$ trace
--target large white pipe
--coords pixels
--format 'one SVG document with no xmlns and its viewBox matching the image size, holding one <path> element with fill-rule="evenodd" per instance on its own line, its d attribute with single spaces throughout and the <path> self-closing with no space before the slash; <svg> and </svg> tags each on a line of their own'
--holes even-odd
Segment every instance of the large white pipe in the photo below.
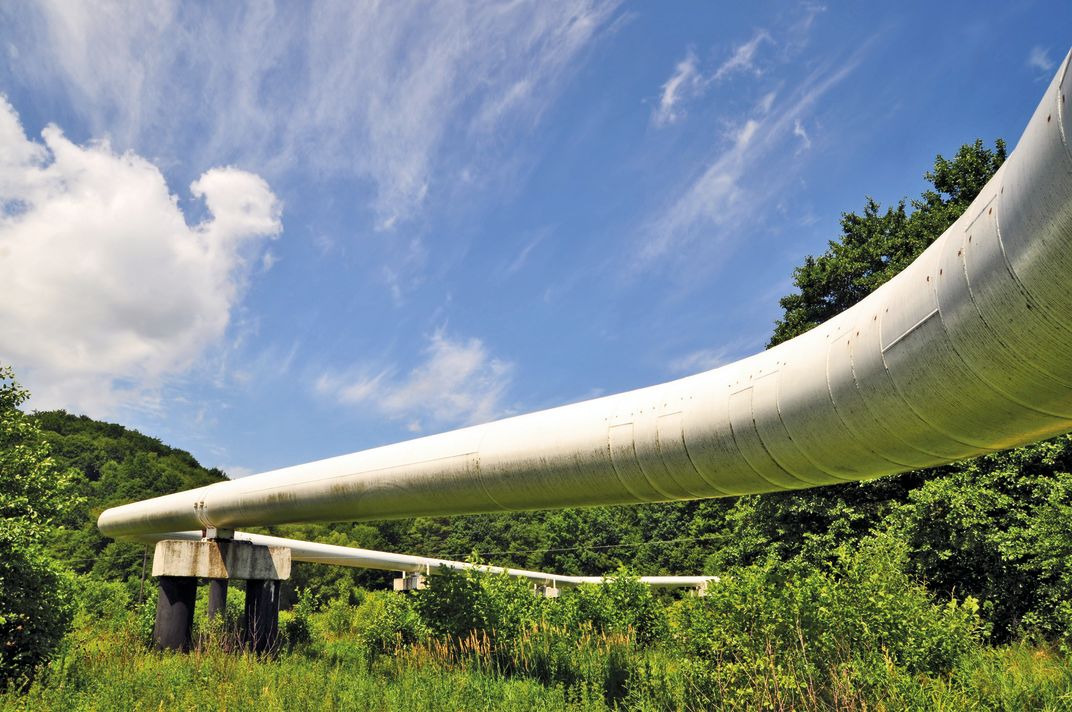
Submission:
<svg viewBox="0 0 1072 712">
<path fill-rule="evenodd" d="M 347 567 L 430 575 L 438 573 L 443 569 L 473 569 L 525 579 L 537 585 L 559 588 L 569 588 L 587 584 L 603 584 L 609 577 L 593 576 L 573 576 L 494 566 L 335 545 L 331 545 L 286 538 L 242 532 L 234 532 L 233 539 L 263 546 L 274 546 L 290 548 L 292 560 Z M 638 579 L 652 588 L 702 588 L 721 579 L 716 576 L 643 576 Z M 189 540 L 196 541 L 202 539 L 201 531 L 184 531 L 138 536 L 138 540 L 147 543 L 168 539 Z"/>
<path fill-rule="evenodd" d="M 210 527 L 233 528 L 294 522 L 355 520 L 677 500 L 788 490 L 853 481 L 949 462 L 1042 439 L 1072 429 L 1072 173 L 1069 59 L 1067 55 L 1011 156 L 960 219 L 904 271 L 854 307 L 805 334 L 769 350 L 715 370 L 655 386 L 226 482 L 106 510 L 97 522 L 104 535 L 122 536 Z"/>
</svg>

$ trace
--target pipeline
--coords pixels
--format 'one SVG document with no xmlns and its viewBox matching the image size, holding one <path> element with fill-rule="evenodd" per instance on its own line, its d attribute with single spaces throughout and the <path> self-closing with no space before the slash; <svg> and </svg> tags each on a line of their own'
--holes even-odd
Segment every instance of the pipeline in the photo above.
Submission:
<svg viewBox="0 0 1072 712">
<path fill-rule="evenodd" d="M 1072 430 L 1072 160 L 1068 95 L 1072 94 L 1072 76 L 1067 55 L 1011 155 L 959 220 L 906 269 L 855 306 L 795 339 L 718 369 L 655 386 L 274 471 L 113 508 L 100 514 L 98 528 L 107 536 L 122 537 L 214 527 L 228 529 L 295 522 L 345 521 L 683 500 L 791 490 L 856 481 L 946 463 L 1032 442 Z"/>
</svg>

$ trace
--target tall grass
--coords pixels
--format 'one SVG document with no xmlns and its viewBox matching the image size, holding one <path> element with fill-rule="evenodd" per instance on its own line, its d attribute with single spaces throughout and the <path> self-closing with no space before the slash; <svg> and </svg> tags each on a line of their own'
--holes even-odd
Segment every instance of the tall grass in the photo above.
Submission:
<svg viewBox="0 0 1072 712">
<path fill-rule="evenodd" d="M 78 619 L 60 654 L 40 672 L 28 693 L 0 695 L 0 708 L 18 710 L 287 709 L 453 709 L 834 710 L 1072 710 L 1072 661 L 1055 647 L 1025 642 L 997 649 L 986 645 L 976 601 L 939 601 L 904 574 L 895 545 L 881 542 L 846 553 L 825 570 L 767 562 L 736 570 L 703 598 L 659 599 L 635 581 L 622 580 L 594 589 L 566 592 L 559 600 L 536 598 L 528 588 L 504 577 L 444 576 L 414 597 L 382 591 L 323 603 L 306 597 L 280 621 L 287 640 L 276 658 L 261 658 L 237 651 L 233 641 L 237 609 L 216 622 L 197 621 L 198 648 L 190 655 L 158 654 L 146 649 L 151 606 L 128 614 L 102 589 Z"/>
</svg>

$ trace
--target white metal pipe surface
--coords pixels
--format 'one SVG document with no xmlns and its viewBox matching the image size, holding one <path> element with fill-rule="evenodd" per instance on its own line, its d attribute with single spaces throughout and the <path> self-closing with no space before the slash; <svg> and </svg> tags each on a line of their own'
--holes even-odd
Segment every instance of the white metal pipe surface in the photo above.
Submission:
<svg viewBox="0 0 1072 712">
<path fill-rule="evenodd" d="M 1011 156 L 960 219 L 904 271 L 854 307 L 809 332 L 769 350 L 715 370 L 660 385 L 279 470 L 110 509 L 99 516 L 99 529 L 110 537 L 211 527 L 232 528 L 293 522 L 340 521 L 678 500 L 788 490 L 853 481 L 949 462 L 1046 438 L 1072 429 L 1072 172 L 1069 59 L 1067 55 Z"/>
<path fill-rule="evenodd" d="M 504 573 L 512 577 L 526 579 L 534 584 L 559 588 L 570 588 L 585 584 L 601 584 L 614 577 L 563 575 L 426 557 L 311 542 L 287 538 L 241 532 L 234 532 L 234 540 L 247 541 L 256 545 L 286 547 L 290 549 L 292 561 L 334 565 L 346 567 L 434 575 L 442 569 L 476 569 L 492 573 Z M 638 580 L 654 588 L 698 588 L 720 580 L 718 576 L 641 576 Z M 146 535 L 135 537 L 139 542 L 148 543 L 172 539 L 197 541 L 203 539 L 200 530 Z"/>
</svg>

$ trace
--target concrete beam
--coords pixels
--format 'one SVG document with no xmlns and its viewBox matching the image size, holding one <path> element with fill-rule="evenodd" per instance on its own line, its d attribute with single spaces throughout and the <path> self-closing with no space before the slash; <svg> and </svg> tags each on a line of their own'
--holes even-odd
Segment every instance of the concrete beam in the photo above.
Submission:
<svg viewBox="0 0 1072 712">
<path fill-rule="evenodd" d="M 285 547 L 255 545 L 245 541 L 198 541 L 164 540 L 157 543 L 154 554 L 152 575 L 156 577 L 171 576 L 213 579 L 270 580 L 285 580 L 291 576 L 291 551 Z"/>
</svg>

